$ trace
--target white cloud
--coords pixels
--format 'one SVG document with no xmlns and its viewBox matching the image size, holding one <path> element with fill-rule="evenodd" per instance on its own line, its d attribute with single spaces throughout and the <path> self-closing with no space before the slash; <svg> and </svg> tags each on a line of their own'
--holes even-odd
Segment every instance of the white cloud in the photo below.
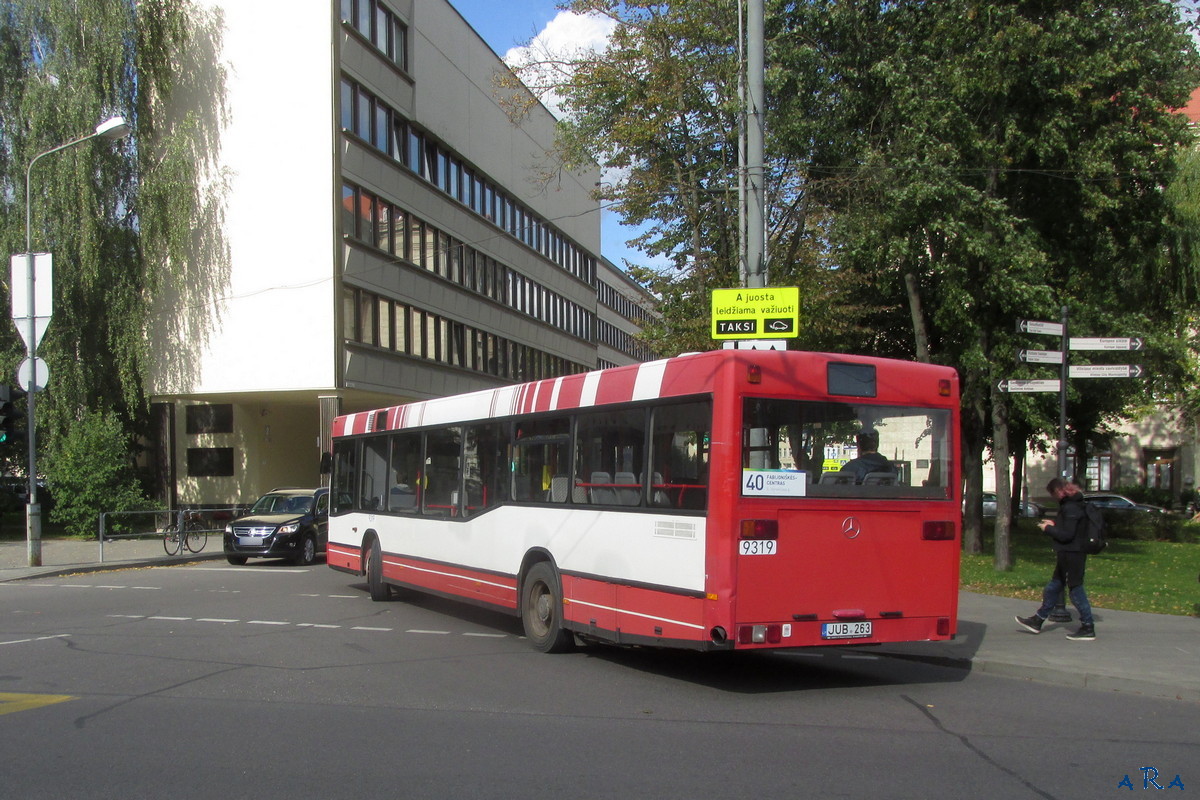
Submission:
<svg viewBox="0 0 1200 800">
<path fill-rule="evenodd" d="M 556 117 L 564 116 L 560 99 L 549 87 L 570 77 L 564 63 L 589 51 L 600 52 L 607 48 L 609 38 L 616 26 L 615 20 L 598 14 L 583 15 L 561 10 L 527 45 L 510 48 L 503 57 L 506 63 L 521 74 L 522 79 Z"/>
</svg>

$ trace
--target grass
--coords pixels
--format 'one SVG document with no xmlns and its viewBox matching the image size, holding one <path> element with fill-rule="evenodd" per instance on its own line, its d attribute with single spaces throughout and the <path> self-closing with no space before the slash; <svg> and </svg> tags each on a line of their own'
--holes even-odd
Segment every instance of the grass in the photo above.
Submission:
<svg viewBox="0 0 1200 800">
<path fill-rule="evenodd" d="M 1090 602 L 1099 608 L 1200 617 L 1200 544 L 1144 539 L 1109 538 L 1109 547 L 1101 555 L 1089 557 L 1085 582 Z M 1022 519 L 1014 527 L 1011 538 L 1012 571 L 999 572 L 994 569 L 990 519 L 985 525 L 984 554 L 962 554 L 960 587 L 968 591 L 1040 602 L 1042 589 L 1053 571 L 1054 559 L 1049 537 L 1039 531 L 1032 520 Z"/>
</svg>

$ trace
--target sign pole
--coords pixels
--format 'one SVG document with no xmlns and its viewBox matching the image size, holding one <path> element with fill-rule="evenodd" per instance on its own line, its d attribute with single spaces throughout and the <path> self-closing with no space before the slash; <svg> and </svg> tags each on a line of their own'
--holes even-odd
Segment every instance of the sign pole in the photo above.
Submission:
<svg viewBox="0 0 1200 800">
<path fill-rule="evenodd" d="M 1067 450 L 1068 446 L 1066 429 L 1067 419 L 1067 380 L 1069 376 L 1069 352 L 1068 307 L 1064 304 L 1061 309 L 1062 339 L 1061 351 L 1062 355 L 1060 369 L 1060 408 L 1058 454 L 1058 464 L 1059 476 L 1068 480 Z"/>
</svg>

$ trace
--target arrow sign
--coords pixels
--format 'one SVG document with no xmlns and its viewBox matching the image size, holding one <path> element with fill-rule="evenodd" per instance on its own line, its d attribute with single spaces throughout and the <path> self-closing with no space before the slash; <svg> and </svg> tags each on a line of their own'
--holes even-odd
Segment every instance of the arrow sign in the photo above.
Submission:
<svg viewBox="0 0 1200 800">
<path fill-rule="evenodd" d="M 1056 379 L 1030 380 L 1006 379 L 997 382 L 996 386 L 999 391 L 1012 393 L 1019 392 L 1023 393 L 1042 392 L 1058 392 L 1060 388 L 1060 381 Z"/>
<path fill-rule="evenodd" d="M 1071 337 L 1069 346 L 1071 350 L 1094 350 L 1125 351 L 1129 350 L 1138 351 L 1143 349 L 1144 341 L 1140 338 L 1101 337 L 1093 338 L 1085 337 L 1081 338 Z"/>
<path fill-rule="evenodd" d="M 1017 328 L 1018 332 L 1062 336 L 1063 332 L 1063 327 L 1061 323 L 1027 320 L 1019 320 Z"/>
<path fill-rule="evenodd" d="M 1018 351 L 1017 358 L 1019 362 L 1028 363 L 1058 364 L 1062 363 L 1062 351 L 1052 351 L 1023 349 Z"/>
<path fill-rule="evenodd" d="M 1137 378 L 1142 376 L 1145 371 L 1143 365 L 1071 365 L 1069 369 L 1069 377 L 1076 378 Z"/>
</svg>

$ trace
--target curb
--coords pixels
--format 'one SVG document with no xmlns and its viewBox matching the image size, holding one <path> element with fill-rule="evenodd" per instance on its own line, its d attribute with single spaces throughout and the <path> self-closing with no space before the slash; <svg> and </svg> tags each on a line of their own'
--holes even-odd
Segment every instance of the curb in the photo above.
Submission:
<svg viewBox="0 0 1200 800">
<path fill-rule="evenodd" d="M 0 570 L 0 583 L 11 582 L 40 578 L 65 576 L 151 567 L 173 566 L 212 560 L 219 560 L 225 557 L 223 552 L 192 554 L 184 556 L 164 556 L 151 558 L 59 566 L 33 567 L 5 570 Z M 20 574 L 4 575 L 5 571 Z"/>
</svg>

